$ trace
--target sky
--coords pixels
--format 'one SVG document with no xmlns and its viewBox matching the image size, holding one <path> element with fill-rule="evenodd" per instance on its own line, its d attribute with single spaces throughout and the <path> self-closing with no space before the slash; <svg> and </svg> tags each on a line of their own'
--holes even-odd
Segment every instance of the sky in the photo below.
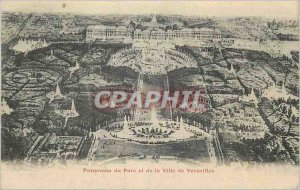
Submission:
<svg viewBox="0 0 300 190">
<path fill-rule="evenodd" d="M 214 16 L 218 17 L 239 16 L 263 16 L 281 18 L 285 18 L 298 19 L 299 0 L 281 1 L 276 0 L 270 1 L 225 1 L 221 0 L 215 1 L 142 1 L 109 1 L 105 0 L 99 1 L 88 1 L 78 0 L 74 1 L 70 0 L 62 1 L 54 0 L 50 1 L 24 0 L 2 0 L 2 11 L 41 12 L 47 12 L 54 13 L 59 12 L 64 13 L 87 14 L 154 14 L 152 13 L 161 14 L 176 14 L 188 16 Z"/>
</svg>

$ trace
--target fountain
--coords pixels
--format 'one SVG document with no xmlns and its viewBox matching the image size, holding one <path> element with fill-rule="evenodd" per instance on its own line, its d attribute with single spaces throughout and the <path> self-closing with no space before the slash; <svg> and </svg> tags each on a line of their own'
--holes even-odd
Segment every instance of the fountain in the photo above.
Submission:
<svg viewBox="0 0 300 190">
<path fill-rule="evenodd" d="M 50 52 L 51 56 L 52 58 L 53 56 L 53 52 L 52 48 Z"/>
<path fill-rule="evenodd" d="M 79 116 L 79 114 L 76 109 L 75 107 L 74 100 L 72 100 L 71 108 L 70 112 L 70 116 L 68 117 L 75 117 Z"/>
<path fill-rule="evenodd" d="M 51 103 L 53 100 L 64 97 L 61 92 L 60 89 L 59 85 L 57 84 L 59 83 L 57 83 L 55 91 L 50 93 L 50 94 L 47 95 L 48 99 L 49 97 L 50 99 L 49 103 Z"/>
<path fill-rule="evenodd" d="M 58 84 L 57 82 L 56 91 L 56 96 L 62 97 L 62 95 Z"/>
<path fill-rule="evenodd" d="M 155 127 L 157 127 L 159 123 L 159 121 L 156 114 L 156 110 L 153 108 L 151 111 L 151 117 L 150 121 L 152 122 L 152 126 Z"/>
<path fill-rule="evenodd" d="M 62 113 L 65 118 L 65 123 L 64 128 L 65 128 L 67 124 L 68 118 L 78 117 L 79 115 L 79 113 L 77 111 L 75 107 L 74 100 L 72 99 L 71 109 L 69 110 L 63 110 L 63 111 Z"/>
<path fill-rule="evenodd" d="M 235 69 L 234 69 L 232 64 L 231 63 L 229 72 L 234 74 L 235 76 L 236 74 Z"/>
<path fill-rule="evenodd" d="M 124 125 L 123 130 L 128 128 L 128 122 L 125 114 L 124 119 Z"/>
</svg>

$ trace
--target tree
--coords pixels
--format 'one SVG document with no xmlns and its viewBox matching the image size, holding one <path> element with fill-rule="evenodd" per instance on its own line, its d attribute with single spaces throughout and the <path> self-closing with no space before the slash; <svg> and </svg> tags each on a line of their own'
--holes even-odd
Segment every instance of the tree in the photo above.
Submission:
<svg viewBox="0 0 300 190">
<path fill-rule="evenodd" d="M 285 115 L 286 113 L 286 107 L 284 105 L 282 108 L 282 111 Z"/>
<path fill-rule="evenodd" d="M 292 114 L 292 109 L 290 105 L 290 108 L 288 110 L 288 115 L 287 113 L 288 117 L 289 118 L 290 118 Z"/>
<path fill-rule="evenodd" d="M 293 124 L 296 120 L 296 116 L 294 114 L 291 116 L 291 120 Z"/>
<path fill-rule="evenodd" d="M 151 133 L 153 134 L 155 131 L 153 127 L 150 132 Z"/>
<path fill-rule="evenodd" d="M 133 133 L 136 134 L 136 130 L 134 129 L 132 129 Z"/>
</svg>

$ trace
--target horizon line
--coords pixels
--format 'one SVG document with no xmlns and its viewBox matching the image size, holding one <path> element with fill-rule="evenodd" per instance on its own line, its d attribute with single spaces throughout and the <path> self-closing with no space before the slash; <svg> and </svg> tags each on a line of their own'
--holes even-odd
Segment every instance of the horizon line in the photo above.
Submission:
<svg viewBox="0 0 300 190">
<path fill-rule="evenodd" d="M 234 0 L 228 1 L 219 0 L 207 1 L 208 0 L 200 1 L 184 1 L 180 0 L 151 1 L 134 1 L 130 0 L 120 1 L 83 1 L 79 0 L 55 1 L 46 1 L 26 0 L 8 1 L 4 0 L 2 3 L 2 12 L 30 13 L 59 14 L 90 15 L 146 15 L 150 14 L 167 15 L 174 15 L 188 17 L 195 17 L 199 16 L 210 17 L 253 17 L 291 19 L 298 20 L 299 16 L 298 8 L 300 3 L 293 0 L 289 1 L 271 0 L 272 3 L 265 1 L 238 1 Z"/>
</svg>

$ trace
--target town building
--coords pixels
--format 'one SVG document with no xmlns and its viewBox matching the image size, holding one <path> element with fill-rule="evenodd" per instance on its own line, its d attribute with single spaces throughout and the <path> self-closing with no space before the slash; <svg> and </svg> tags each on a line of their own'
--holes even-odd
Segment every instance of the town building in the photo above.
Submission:
<svg viewBox="0 0 300 190">
<path fill-rule="evenodd" d="M 30 148 L 27 154 L 27 161 L 43 161 L 48 162 L 53 160 L 54 159 L 64 159 L 62 160 L 71 159 L 76 159 L 78 156 L 80 152 L 82 147 L 86 140 L 86 137 L 76 136 L 58 136 L 54 133 L 47 133 L 43 136 L 39 136 Z"/>
</svg>

